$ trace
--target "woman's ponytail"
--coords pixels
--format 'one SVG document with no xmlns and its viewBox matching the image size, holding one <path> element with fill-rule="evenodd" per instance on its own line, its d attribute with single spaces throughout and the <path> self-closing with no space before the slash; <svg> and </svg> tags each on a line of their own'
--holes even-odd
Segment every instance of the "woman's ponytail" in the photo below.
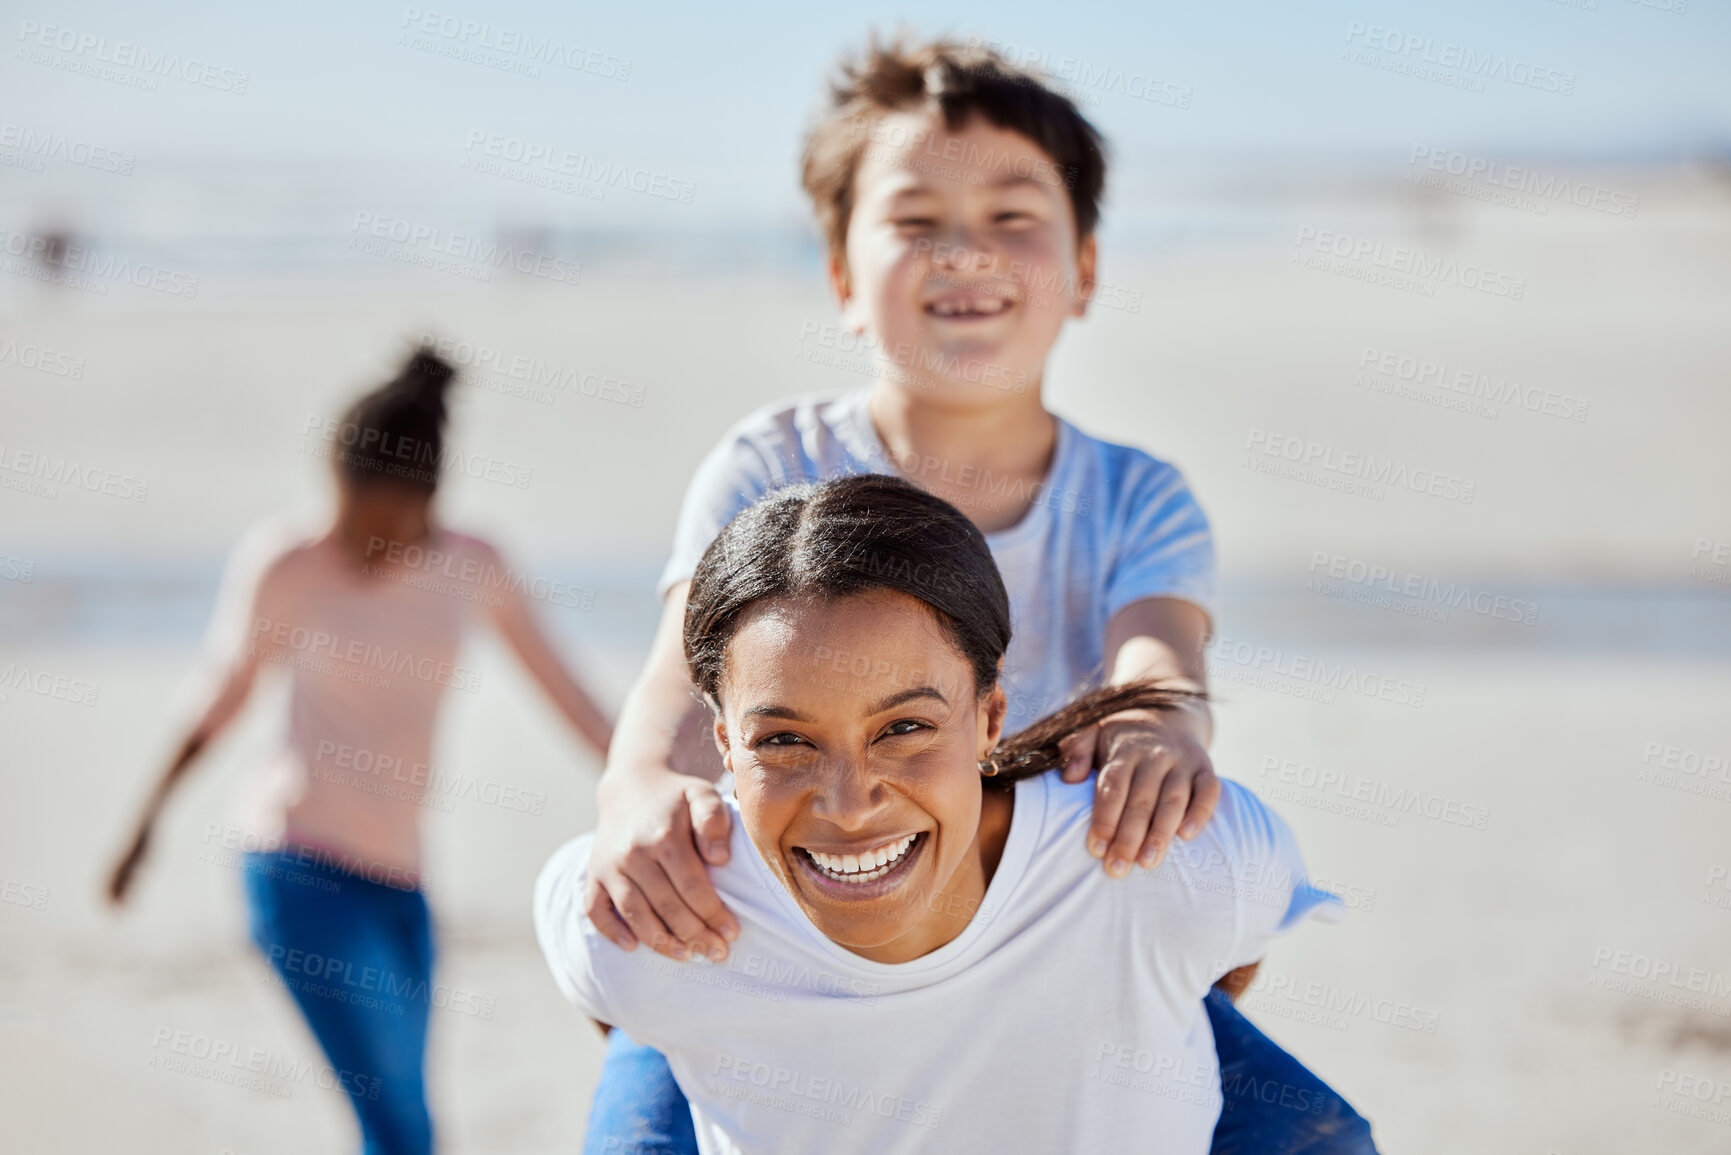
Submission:
<svg viewBox="0 0 1731 1155">
<path fill-rule="evenodd" d="M 1207 700 L 1205 693 L 1170 687 L 1149 680 L 1095 689 L 1010 737 L 1001 740 L 980 768 L 992 783 L 1008 783 L 1063 766 L 1065 758 L 1060 745 L 1064 739 L 1118 712 L 1139 709 L 1162 710 L 1175 708 L 1187 702 Z"/>
</svg>

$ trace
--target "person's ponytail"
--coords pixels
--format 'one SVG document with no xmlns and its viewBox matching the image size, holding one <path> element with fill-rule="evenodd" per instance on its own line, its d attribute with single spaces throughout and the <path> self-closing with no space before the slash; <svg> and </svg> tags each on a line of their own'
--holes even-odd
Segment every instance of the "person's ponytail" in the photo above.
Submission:
<svg viewBox="0 0 1731 1155">
<path fill-rule="evenodd" d="M 1111 715 L 1134 709 L 1167 710 L 1191 701 L 1206 700 L 1205 693 L 1165 686 L 1149 680 L 1099 688 L 1082 696 L 1044 718 L 998 743 L 980 769 L 990 783 L 1009 783 L 1063 766 L 1065 759 L 1061 747 L 1063 740 Z"/>
<path fill-rule="evenodd" d="M 444 429 L 447 419 L 447 393 L 457 374 L 455 368 L 426 345 L 415 350 L 390 380 L 355 401 L 344 415 L 339 433 L 338 464 L 350 484 L 391 483 L 429 494 L 436 489 L 444 456 Z"/>
<path fill-rule="evenodd" d="M 446 400 L 448 389 L 456 375 L 456 369 L 429 348 L 423 346 L 414 352 L 386 388 L 400 393 L 443 423 L 447 415 Z"/>
</svg>

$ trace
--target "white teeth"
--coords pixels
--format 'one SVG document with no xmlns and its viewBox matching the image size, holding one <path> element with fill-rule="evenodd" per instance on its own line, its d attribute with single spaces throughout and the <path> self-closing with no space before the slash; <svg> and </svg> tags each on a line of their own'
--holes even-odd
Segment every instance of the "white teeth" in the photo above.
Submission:
<svg viewBox="0 0 1731 1155">
<path fill-rule="evenodd" d="M 949 317 L 961 315 L 995 315 L 1007 309 L 1007 302 L 1001 299 L 990 298 L 977 303 L 965 304 L 949 301 L 936 301 L 931 306 L 933 313 L 940 316 Z"/>
<path fill-rule="evenodd" d="M 806 851 L 812 861 L 826 877 L 851 883 L 864 883 L 883 876 L 905 855 L 917 836 L 907 836 L 895 842 L 861 854 L 834 855 L 813 851 Z"/>
</svg>

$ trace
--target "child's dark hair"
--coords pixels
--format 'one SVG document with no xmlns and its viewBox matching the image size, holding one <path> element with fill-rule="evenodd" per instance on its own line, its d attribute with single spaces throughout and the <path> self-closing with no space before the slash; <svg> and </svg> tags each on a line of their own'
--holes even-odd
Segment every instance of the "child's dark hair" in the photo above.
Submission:
<svg viewBox="0 0 1731 1155">
<path fill-rule="evenodd" d="M 1105 140 L 1068 97 L 1053 89 L 1040 74 L 1015 65 L 987 46 L 942 40 L 917 42 L 903 35 L 884 44 L 874 36 L 860 59 L 843 62 L 831 86 L 829 105 L 806 138 L 802 168 L 803 185 L 811 199 L 832 256 L 844 259 L 847 229 L 853 208 L 854 179 L 879 121 L 891 113 L 928 109 L 941 112 L 948 130 L 957 131 L 975 113 L 997 127 L 1025 135 L 1050 156 L 1070 196 L 1078 236 L 1091 236 L 1098 224 L 1106 171 Z"/>
<path fill-rule="evenodd" d="M 775 490 L 735 517 L 708 547 L 691 579 L 684 621 L 684 652 L 694 684 L 709 698 L 718 702 L 727 650 L 746 608 L 767 598 L 814 596 L 832 599 L 884 589 L 907 594 L 928 606 L 957 650 L 970 663 L 979 695 L 993 689 L 1011 634 L 1008 595 L 983 535 L 957 508 L 898 477 L 866 474 Z M 981 771 L 1004 783 L 1062 765 L 1061 739 L 1109 715 L 1127 709 L 1163 709 L 1202 695 L 1149 683 L 1134 683 L 1091 691 L 997 746 Z"/>
<path fill-rule="evenodd" d="M 390 381 L 356 400 L 345 413 L 339 426 L 337 457 L 344 478 L 351 483 L 365 485 L 386 482 L 428 494 L 436 490 L 443 453 L 443 432 L 447 416 L 446 395 L 457 371 L 429 348 L 421 347 L 410 356 Z"/>
</svg>

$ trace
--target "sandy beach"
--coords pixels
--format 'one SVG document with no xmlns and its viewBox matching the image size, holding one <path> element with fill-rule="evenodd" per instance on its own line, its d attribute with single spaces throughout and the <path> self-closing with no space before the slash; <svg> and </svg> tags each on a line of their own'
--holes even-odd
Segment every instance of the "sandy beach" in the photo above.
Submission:
<svg viewBox="0 0 1731 1155">
<path fill-rule="evenodd" d="M 1214 522 L 1225 582 L 1211 665 L 1218 702 L 1217 767 L 1259 791 L 1294 826 L 1313 872 L 1348 900 L 1349 919 L 1282 940 L 1243 1005 L 1249 1015 L 1355 1103 L 1390 1153 L 1709 1154 L 1731 1145 L 1731 542 L 1728 359 L 1731 349 L 1731 182 L 1711 171 L 1593 173 L 1641 200 L 1633 220 L 1576 209 L 1543 219 L 1457 198 L 1294 203 L 1260 234 L 1105 259 L 1115 301 L 1066 334 L 1050 370 L 1049 405 L 1087 430 L 1146 448 L 1182 466 Z M 690 468 L 733 419 L 777 397 L 866 385 L 868 362 L 846 348 L 816 268 L 687 271 L 619 258 L 595 261 L 577 285 L 477 284 L 378 261 L 358 274 L 207 275 L 196 300 L 77 292 L 6 276 L 0 335 L 77 357 L 76 377 L 0 358 L 4 450 L 63 454 L 148 484 L 143 501 L 96 492 L 1 492 L 5 662 L 97 687 L 93 705 L 12 687 L 0 702 L 6 753 L 0 823 L 0 1101 L 13 1151 L 272 1152 L 343 1149 L 354 1126 L 312 1039 L 247 941 L 226 809 L 281 713 L 259 700 L 172 806 L 135 902 L 117 917 L 99 902 L 99 881 L 173 736 L 171 723 L 224 553 L 248 523 L 277 510 L 317 511 L 325 498 L 318 426 L 422 333 L 446 339 L 473 361 L 453 436 L 475 463 L 442 497 L 447 522 L 493 536 L 523 570 L 591 592 L 586 608 L 541 607 L 564 650 L 615 706 L 633 677 L 654 621 L 653 581 Z M 530 930 L 529 886 L 548 852 L 593 823 L 597 769 L 493 638 L 475 639 L 481 692 L 454 695 L 437 747 L 457 786 L 427 808 L 429 890 L 442 936 L 430 1078 L 443 1151 L 552 1153 L 576 1148 L 599 1067 L 600 1039 L 549 980 Z M 1411 245 L 1519 279 L 1520 300 L 1435 277 L 1394 285 L 1374 260 L 1331 256 L 1323 232 Z M 1332 666 L 1406 687 L 1398 699 L 1313 671 Z M 543 801 L 535 813 L 489 803 L 488 782 Z M 1380 481 L 1345 463 L 1351 454 L 1393 463 Z"/>
</svg>

